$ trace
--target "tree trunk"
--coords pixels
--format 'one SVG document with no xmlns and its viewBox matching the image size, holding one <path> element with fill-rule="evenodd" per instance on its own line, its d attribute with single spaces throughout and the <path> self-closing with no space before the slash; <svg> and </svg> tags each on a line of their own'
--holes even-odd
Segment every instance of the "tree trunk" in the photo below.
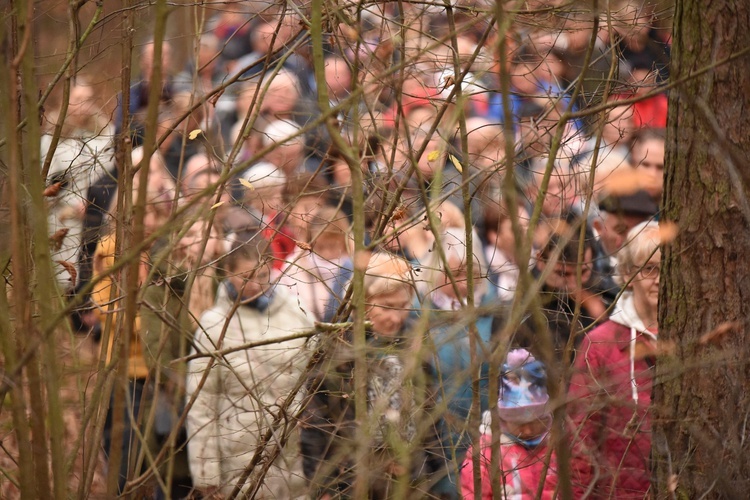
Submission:
<svg viewBox="0 0 750 500">
<path fill-rule="evenodd" d="M 677 82 L 708 67 L 716 66 L 678 85 L 671 93 L 667 148 L 663 220 L 677 224 L 678 236 L 664 252 L 660 309 L 660 336 L 665 346 L 675 346 L 657 362 L 653 451 L 659 497 L 684 498 L 744 498 L 750 488 L 750 444 L 747 427 L 750 407 L 750 340 L 746 335 L 750 313 L 750 282 L 747 278 L 747 257 L 750 253 L 750 220 L 748 156 L 750 149 L 750 79 L 750 57 L 746 48 L 750 45 L 750 5 L 744 2 L 677 0 L 675 14 L 672 77 Z"/>
</svg>

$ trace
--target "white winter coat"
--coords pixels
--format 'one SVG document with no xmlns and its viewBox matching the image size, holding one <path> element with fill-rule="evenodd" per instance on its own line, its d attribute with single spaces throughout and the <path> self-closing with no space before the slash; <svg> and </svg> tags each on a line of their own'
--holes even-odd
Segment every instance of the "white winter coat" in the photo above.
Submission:
<svg viewBox="0 0 750 500">
<path fill-rule="evenodd" d="M 188 365 L 187 398 L 198 392 L 195 402 L 188 414 L 187 422 L 189 463 L 194 485 L 198 488 L 220 486 L 223 495 L 230 492 L 252 458 L 258 444 L 305 368 L 308 359 L 304 338 L 231 352 L 213 364 L 202 388 L 198 391 L 199 385 L 211 359 L 207 357 L 191 360 Z M 240 306 L 229 321 L 222 340 L 222 333 L 233 305 L 227 294 L 225 286 L 221 284 L 214 307 L 203 313 L 194 343 L 204 352 L 235 347 L 251 342 L 283 337 L 312 328 L 312 322 L 282 287 L 277 287 L 268 310 L 261 312 L 248 306 Z M 286 448 L 270 469 L 258 498 L 294 498 L 304 485 L 295 430 Z M 297 411 L 293 406 L 287 414 L 292 415 Z"/>
</svg>

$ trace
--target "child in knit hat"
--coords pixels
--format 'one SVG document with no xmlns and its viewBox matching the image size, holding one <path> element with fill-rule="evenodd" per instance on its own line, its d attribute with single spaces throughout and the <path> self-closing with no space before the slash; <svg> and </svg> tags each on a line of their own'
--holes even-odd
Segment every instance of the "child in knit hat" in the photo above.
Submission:
<svg viewBox="0 0 750 500">
<path fill-rule="evenodd" d="M 557 483 L 555 454 L 548 452 L 547 438 L 552 421 L 546 384 L 546 371 L 543 363 L 536 360 L 526 349 L 516 349 L 509 352 L 506 362 L 503 366 L 497 414 L 500 420 L 501 437 L 500 484 L 504 490 L 499 497 L 516 500 L 535 499 L 540 491 L 542 499 L 552 499 Z M 492 439 L 490 428 L 491 415 L 486 411 L 480 441 L 481 499 L 492 499 L 491 449 Z M 472 449 L 467 452 L 461 473 L 461 490 L 464 499 L 475 499 L 474 490 Z"/>
</svg>

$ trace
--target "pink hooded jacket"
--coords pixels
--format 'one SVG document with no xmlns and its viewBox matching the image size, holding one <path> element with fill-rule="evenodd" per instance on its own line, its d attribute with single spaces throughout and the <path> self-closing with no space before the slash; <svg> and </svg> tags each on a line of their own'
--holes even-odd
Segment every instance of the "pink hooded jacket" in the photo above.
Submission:
<svg viewBox="0 0 750 500">
<path fill-rule="evenodd" d="M 501 439 L 501 452 L 502 460 L 500 467 L 501 476 L 500 481 L 505 491 L 499 497 L 510 500 L 552 499 L 557 485 L 556 461 L 554 453 L 547 457 L 549 449 L 545 442 L 533 448 L 528 448 L 511 440 L 503 435 Z M 481 438 L 481 447 L 480 460 L 482 492 L 480 497 L 484 500 L 493 500 L 493 493 L 491 489 L 491 436 L 484 434 Z M 462 499 L 467 500 L 474 500 L 474 492 L 472 450 L 471 447 L 467 453 L 461 473 L 461 483 Z M 541 490 L 541 497 L 536 495 Z"/>
</svg>

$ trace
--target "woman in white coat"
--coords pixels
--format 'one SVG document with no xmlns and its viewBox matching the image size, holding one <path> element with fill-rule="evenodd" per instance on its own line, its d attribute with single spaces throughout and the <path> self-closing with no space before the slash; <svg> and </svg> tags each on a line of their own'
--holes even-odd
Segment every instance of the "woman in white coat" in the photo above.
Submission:
<svg viewBox="0 0 750 500">
<path fill-rule="evenodd" d="M 191 360 L 188 365 L 187 388 L 188 401 L 195 398 L 187 419 L 189 462 L 194 485 L 206 497 L 228 494 L 235 487 L 278 413 L 284 411 L 286 400 L 296 397 L 294 390 L 308 360 L 304 338 L 240 349 L 217 358 L 201 357 Z M 267 240 L 256 237 L 245 243 L 235 243 L 226 261 L 228 277 L 219 287 L 215 305 L 203 314 L 195 338 L 195 344 L 203 353 L 240 347 L 248 343 L 287 337 L 313 328 L 312 322 L 284 289 L 270 285 L 270 251 Z M 262 487 L 254 498 L 296 498 L 304 488 L 297 441 L 294 434 L 265 476 Z M 287 407 L 285 419 L 292 419 L 298 408 L 294 404 Z M 278 443 L 273 440 L 267 445 L 269 450 Z M 281 431 L 273 439 L 280 439 Z M 252 481 L 246 481 L 244 490 Z"/>
</svg>

